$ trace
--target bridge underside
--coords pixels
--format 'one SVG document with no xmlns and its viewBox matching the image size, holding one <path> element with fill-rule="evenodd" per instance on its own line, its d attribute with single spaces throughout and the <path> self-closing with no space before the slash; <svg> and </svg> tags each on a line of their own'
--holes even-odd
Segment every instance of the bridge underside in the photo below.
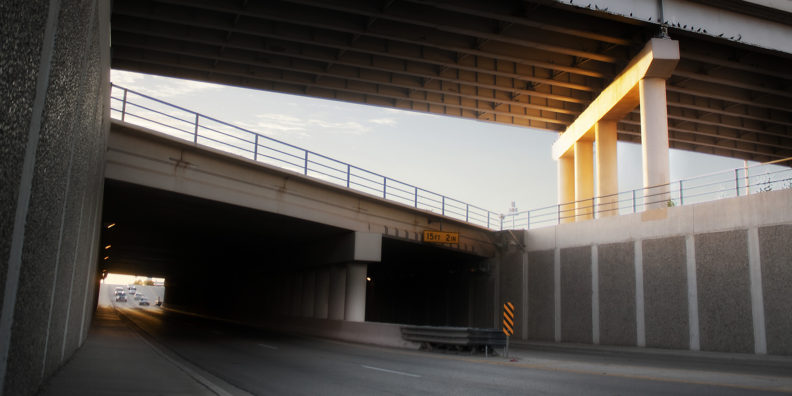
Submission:
<svg viewBox="0 0 792 396">
<path fill-rule="evenodd" d="M 283 318 L 333 319 L 337 273 L 347 271 L 350 263 L 333 261 L 329 257 L 342 248 L 343 242 L 328 245 L 328 241 L 342 241 L 351 231 L 309 221 L 108 179 L 105 184 L 102 245 L 107 247 L 103 266 L 108 272 L 166 278 L 166 303 L 169 307 L 228 319 L 245 320 L 266 325 Z M 381 241 L 381 260 L 362 263 L 361 281 L 365 284 L 359 321 L 429 325 L 490 326 L 494 279 L 488 259 L 462 252 L 386 237 Z"/>
<path fill-rule="evenodd" d="M 388 1 L 346 0 L 300 0 L 227 2 L 219 0 L 115 0 L 112 13 L 112 68 L 310 96 L 524 126 L 563 132 L 658 31 L 658 25 L 547 1 L 411 0 Z M 669 35 L 680 43 L 681 60 L 667 84 L 669 139 L 672 148 L 760 161 L 792 157 L 792 76 L 790 55 L 762 50 L 730 40 L 709 37 L 684 27 L 670 26 Z M 637 108 L 618 122 L 618 140 L 640 142 L 640 114 Z M 789 20 L 788 15 L 779 10 L 781 20 Z"/>
</svg>

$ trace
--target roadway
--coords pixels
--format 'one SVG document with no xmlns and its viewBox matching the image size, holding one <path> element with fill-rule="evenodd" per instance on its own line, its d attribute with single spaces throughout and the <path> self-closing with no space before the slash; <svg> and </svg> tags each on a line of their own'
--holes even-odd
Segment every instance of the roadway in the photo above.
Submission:
<svg viewBox="0 0 792 396">
<path fill-rule="evenodd" d="M 294 336 L 281 335 L 177 313 L 156 307 L 138 307 L 132 298 L 126 303 L 115 304 L 119 313 L 156 345 L 212 379 L 230 394 L 489 394 L 573 394 L 604 395 L 623 394 L 732 395 L 792 392 L 792 383 L 787 366 L 748 366 L 731 362 L 716 363 L 693 359 L 606 354 L 515 349 L 511 359 L 391 349 Z M 144 294 L 155 300 L 157 288 L 144 288 Z M 108 297 L 112 295 L 112 285 L 106 285 L 101 293 Z"/>
</svg>

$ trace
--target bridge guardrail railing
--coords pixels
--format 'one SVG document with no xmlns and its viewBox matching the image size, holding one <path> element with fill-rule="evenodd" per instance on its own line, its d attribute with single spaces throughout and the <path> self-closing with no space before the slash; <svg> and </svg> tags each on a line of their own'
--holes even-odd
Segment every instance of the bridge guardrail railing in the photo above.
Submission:
<svg viewBox="0 0 792 396">
<path fill-rule="evenodd" d="M 288 170 L 361 192 L 491 229 L 501 229 L 500 214 L 403 182 L 261 134 L 117 85 L 111 84 L 111 116 L 122 121 L 138 125 L 198 144 L 220 150 L 249 159 Z"/>
<path fill-rule="evenodd" d="M 753 166 L 728 170 L 676 181 L 663 185 L 625 191 L 615 194 L 534 209 L 501 214 L 358 167 L 193 111 L 114 84 L 111 93 L 111 116 L 118 119 L 168 134 L 172 136 L 318 179 L 364 193 L 494 230 L 517 229 L 530 229 L 583 219 L 598 218 L 613 214 L 637 213 L 653 207 L 685 205 L 779 189 L 792 188 L 792 168 L 771 166 L 780 163 L 792 163 L 792 157 Z"/>
</svg>

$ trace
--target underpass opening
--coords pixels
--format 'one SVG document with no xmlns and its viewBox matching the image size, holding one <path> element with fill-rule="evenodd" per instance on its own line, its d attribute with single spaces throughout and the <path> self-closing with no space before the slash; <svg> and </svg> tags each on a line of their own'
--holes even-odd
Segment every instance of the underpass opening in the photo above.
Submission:
<svg viewBox="0 0 792 396">
<path fill-rule="evenodd" d="M 259 323 L 268 321 L 278 309 L 274 304 L 288 304 L 287 299 L 267 302 L 269 279 L 282 272 L 295 272 L 302 264 L 297 253 L 315 241 L 331 240 L 350 232 L 338 228 L 266 212 L 108 179 L 105 184 L 105 196 L 103 218 L 103 246 L 112 245 L 103 269 L 114 273 L 141 274 L 164 278 L 168 293 L 164 307 L 218 318 L 249 321 Z"/>
<path fill-rule="evenodd" d="M 366 321 L 419 325 L 481 327 L 489 327 L 491 320 L 490 309 L 491 297 L 494 293 L 494 282 L 491 269 L 494 265 L 489 258 L 472 255 L 446 247 L 423 244 L 391 238 L 382 238 L 382 261 L 368 264 L 366 307 Z"/>
</svg>

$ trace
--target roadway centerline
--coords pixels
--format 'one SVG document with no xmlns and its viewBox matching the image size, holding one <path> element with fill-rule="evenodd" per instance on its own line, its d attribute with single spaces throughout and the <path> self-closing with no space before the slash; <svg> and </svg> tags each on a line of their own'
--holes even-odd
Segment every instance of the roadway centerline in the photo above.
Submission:
<svg viewBox="0 0 792 396">
<path fill-rule="evenodd" d="M 421 378 L 421 375 L 392 370 L 381 368 L 374 367 L 365 365 L 361 365 L 361 367 L 372 370 L 389 373 L 399 375 L 407 376 L 417 378 Z"/>
</svg>

